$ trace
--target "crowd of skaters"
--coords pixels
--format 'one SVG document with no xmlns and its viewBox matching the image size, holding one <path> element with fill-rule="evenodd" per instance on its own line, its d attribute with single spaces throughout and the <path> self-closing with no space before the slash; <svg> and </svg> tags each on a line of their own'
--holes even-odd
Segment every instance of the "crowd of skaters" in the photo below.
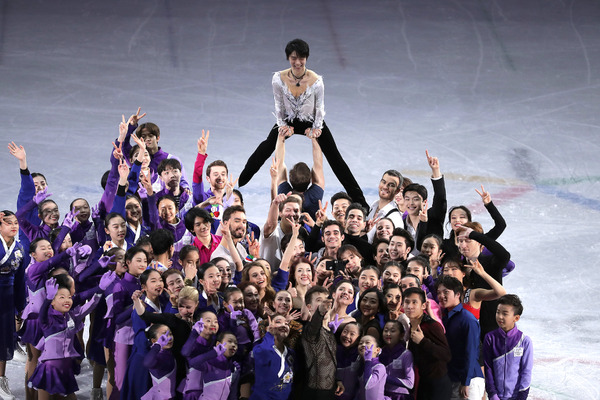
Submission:
<svg viewBox="0 0 600 400">
<path fill-rule="evenodd" d="M 60 190 L 60 183 L 48 182 L 42 173 L 30 173 L 25 148 L 11 141 L 7 149 L 19 162 L 21 182 L 16 211 L 0 211 L 0 320 L 0 398 L 13 399 L 6 373 L 6 362 L 25 348 L 26 399 L 76 398 L 81 361 L 86 358 L 93 367 L 91 399 L 169 399 L 360 399 L 524 399 L 528 397 L 533 361 L 531 340 L 515 327 L 524 309 L 518 296 L 506 293 L 501 280 L 516 267 L 507 250 L 497 241 L 507 225 L 483 185 L 477 192 L 495 225 L 485 230 L 464 206 L 447 207 L 445 183 L 438 158 L 425 153 L 432 180 L 426 185 L 413 182 L 393 168 L 382 173 L 377 199 L 370 205 L 341 155 L 324 120 L 323 77 L 306 68 L 310 48 L 302 39 L 293 39 L 284 50 L 290 68 L 274 73 L 272 82 L 277 122 L 249 159 L 236 180 L 219 154 L 206 165 L 210 131 L 202 131 L 190 181 L 180 160 L 160 147 L 161 132 L 156 123 L 141 123 L 141 109 L 119 123 L 117 140 L 105 146 L 111 169 L 100 178 L 104 193 L 98 202 L 76 197 L 63 217 L 50 192 Z M 266 222 L 260 227 L 246 219 L 242 189 L 273 153 L 269 179 L 270 204 L 265 204 Z M 285 164 L 286 139 L 295 134 L 305 135 L 312 144 L 312 167 L 301 161 L 288 170 Z M 324 200 L 323 155 L 345 190 Z"/>
</svg>

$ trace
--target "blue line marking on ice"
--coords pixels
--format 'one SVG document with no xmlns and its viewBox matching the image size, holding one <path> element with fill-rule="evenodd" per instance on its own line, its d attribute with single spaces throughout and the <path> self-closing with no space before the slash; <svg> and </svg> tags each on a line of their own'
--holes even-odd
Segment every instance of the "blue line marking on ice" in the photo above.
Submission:
<svg viewBox="0 0 600 400">
<path fill-rule="evenodd" d="M 600 201 L 596 199 L 590 199 L 574 193 L 566 191 L 550 186 L 540 185 L 535 187 L 541 192 L 555 196 L 562 199 L 571 201 L 579 205 L 598 211 L 600 211 Z"/>
</svg>

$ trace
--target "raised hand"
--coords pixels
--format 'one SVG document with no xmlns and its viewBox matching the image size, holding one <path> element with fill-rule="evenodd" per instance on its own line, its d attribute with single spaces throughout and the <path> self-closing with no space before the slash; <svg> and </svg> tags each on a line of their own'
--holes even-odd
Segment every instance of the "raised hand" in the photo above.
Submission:
<svg viewBox="0 0 600 400">
<path fill-rule="evenodd" d="M 286 316 L 286 321 L 287 319 L 288 323 L 294 320 L 298 320 L 301 316 L 302 315 L 301 311 L 295 310 L 290 310 Z"/>
<path fill-rule="evenodd" d="M 292 136 L 294 132 L 294 128 L 290 126 L 280 126 L 278 129 L 279 135 L 284 137 L 286 138 Z"/>
<path fill-rule="evenodd" d="M 284 193 L 279 194 L 273 199 L 273 203 L 276 205 L 278 205 L 280 204 L 287 199 L 288 196 L 291 195 L 291 192 L 286 193 L 288 194 L 282 194 Z"/>
<path fill-rule="evenodd" d="M 418 217 L 421 222 L 427 222 L 428 220 L 428 215 L 427 211 L 428 207 L 428 201 L 426 200 L 422 203 L 422 207 L 420 211 L 419 212 Z"/>
<path fill-rule="evenodd" d="M 230 318 L 234 320 L 236 320 L 240 318 L 244 312 L 235 310 L 233 306 L 229 304 L 228 308 L 230 312 Z"/>
<path fill-rule="evenodd" d="M 98 219 L 100 216 L 99 205 L 97 204 L 91 208 L 91 214 L 92 220 Z"/>
<path fill-rule="evenodd" d="M 80 243 L 75 243 L 73 246 L 67 249 L 66 248 L 66 253 L 71 257 L 73 257 L 77 255 L 77 250 L 83 245 Z"/>
<path fill-rule="evenodd" d="M 112 142 L 114 148 L 113 155 L 115 159 L 119 160 L 123 159 L 122 144 L 122 142 L 119 143 L 119 146 L 116 146 L 115 142 Z"/>
<path fill-rule="evenodd" d="M 129 117 L 127 123 L 134 126 L 138 124 L 139 120 L 145 116 L 146 116 L 146 113 L 144 113 L 141 115 L 140 116 L 141 108 L 142 107 L 138 107 L 138 109 L 136 113 Z"/>
<path fill-rule="evenodd" d="M 325 206 L 322 206 L 322 202 L 323 201 L 319 200 L 319 208 L 316 213 L 315 215 L 317 219 L 316 224 L 320 227 L 327 218 L 326 213 L 328 205 L 328 201 L 326 201 Z"/>
<path fill-rule="evenodd" d="M 204 329 L 204 323 L 202 318 L 200 318 L 200 320 L 195 323 L 193 327 L 193 331 L 194 330 L 200 335 Z"/>
<path fill-rule="evenodd" d="M 489 204 L 492 201 L 490 193 L 486 191 L 485 190 L 482 184 L 481 186 L 481 193 L 479 190 L 475 189 L 476 192 L 480 195 L 482 200 L 484 204 L 485 205 Z"/>
<path fill-rule="evenodd" d="M 70 211 L 65 217 L 65 218 L 62 225 L 67 227 L 68 228 L 72 231 L 73 230 L 79 225 L 79 221 L 76 218 L 79 213 L 79 211 L 73 213 L 73 211 Z"/>
<path fill-rule="evenodd" d="M 378 222 L 383 218 L 381 217 L 377 217 L 379 218 L 373 218 L 367 221 L 366 224 L 365 231 L 368 232 L 374 227 L 375 227 Z"/>
<path fill-rule="evenodd" d="M 248 253 L 253 257 L 257 258 L 259 257 L 260 249 L 260 244 L 259 240 L 254 238 L 254 232 L 253 233 L 252 231 L 250 235 L 246 235 L 246 239 L 248 244 Z"/>
<path fill-rule="evenodd" d="M 437 157 L 430 156 L 428 152 L 428 150 L 426 150 L 426 155 L 428 163 L 432 171 L 433 178 L 437 178 L 441 176 L 440 169 L 439 161 Z"/>
<path fill-rule="evenodd" d="M 45 284 L 46 294 L 46 299 L 49 300 L 53 300 L 57 293 L 59 288 L 55 278 L 53 277 L 49 279 L 48 279 Z"/>
<path fill-rule="evenodd" d="M 371 361 L 373 358 L 373 351 L 374 345 L 369 345 L 371 346 L 365 346 L 364 355 L 364 360 L 367 361 Z"/>
<path fill-rule="evenodd" d="M 13 142 L 12 142 L 8 144 L 8 148 L 11 155 L 12 155 L 19 160 L 20 168 L 23 169 L 27 169 L 26 154 L 24 147 L 22 146 L 18 146 Z"/>
<path fill-rule="evenodd" d="M 114 258 L 115 260 L 116 255 L 111 255 L 113 256 L 102 256 L 98 261 L 99 265 L 103 268 L 105 268 L 114 263 Z"/>
<path fill-rule="evenodd" d="M 476 259 L 475 260 L 470 262 L 470 266 L 469 264 L 465 265 L 469 267 L 473 270 L 472 271 L 481 276 L 484 272 L 485 273 L 484 269 L 480 262 Z"/>
<path fill-rule="evenodd" d="M 119 178 L 119 185 L 120 185 L 124 186 L 127 182 L 127 180 L 129 173 L 130 168 L 129 167 L 125 161 L 125 159 L 121 158 L 118 168 Z"/>
<path fill-rule="evenodd" d="M 89 256 L 92 252 L 92 248 L 88 245 L 83 245 L 78 249 L 77 250 L 77 255 L 82 258 L 85 257 Z"/>
<path fill-rule="evenodd" d="M 339 314 L 336 313 L 335 316 L 334 320 L 330 322 L 329 323 L 328 325 L 330 329 L 333 333 L 335 333 L 339 327 L 342 323 L 343 322 L 339 320 Z"/>
<path fill-rule="evenodd" d="M 140 300 L 143 294 L 144 293 L 140 290 L 135 290 L 132 294 L 132 296 L 131 297 L 134 302 Z"/>
<path fill-rule="evenodd" d="M 219 343 L 218 345 L 214 347 L 215 352 L 217 353 L 217 357 L 218 357 L 224 354 L 227 350 L 227 346 L 223 343 Z"/>
<path fill-rule="evenodd" d="M 239 177 L 234 180 L 233 175 L 232 173 L 229 178 L 226 182 L 225 187 L 227 198 L 232 194 Z"/>
<path fill-rule="evenodd" d="M 202 135 L 198 140 L 197 144 L 198 152 L 199 154 L 204 155 L 206 154 L 209 136 L 209 132 L 207 129 L 206 134 L 204 128 L 202 131 Z"/>
<path fill-rule="evenodd" d="M 48 193 L 48 187 L 47 187 L 42 190 L 34 195 L 33 199 L 34 203 L 39 204 L 45 200 L 49 197 L 52 196 L 52 193 Z"/>
<path fill-rule="evenodd" d="M 134 133 L 134 134 L 131 135 L 131 137 L 134 141 L 139 147 L 140 149 L 140 153 L 142 156 L 143 158 L 143 153 L 145 149 L 146 151 L 146 146 L 145 142 Z M 138 157 L 139 159 L 139 156 Z"/>
<path fill-rule="evenodd" d="M 278 175 L 278 167 L 277 160 L 274 156 L 272 159 L 272 163 L 270 169 L 270 175 L 272 179 L 276 179 Z"/>
<path fill-rule="evenodd" d="M 324 300 L 321 303 L 318 308 L 321 315 L 325 315 L 331 310 L 333 303 L 333 299 L 328 298 Z"/>
<path fill-rule="evenodd" d="M 167 332 L 159 337 L 156 343 L 157 344 L 163 349 L 166 345 L 167 346 L 171 339 L 170 335 L 168 334 L 170 333 L 168 330 Z"/>
<path fill-rule="evenodd" d="M 99 284 L 99 288 L 104 291 L 117 279 L 117 274 L 113 271 L 107 271 L 107 272 L 103 274 L 100 280 Z"/>
<path fill-rule="evenodd" d="M 468 238 L 471 232 L 473 232 L 473 229 L 468 227 L 466 227 L 461 224 L 460 224 L 458 225 L 457 226 L 457 233 L 459 234 L 458 237 L 461 237 Z"/>
</svg>

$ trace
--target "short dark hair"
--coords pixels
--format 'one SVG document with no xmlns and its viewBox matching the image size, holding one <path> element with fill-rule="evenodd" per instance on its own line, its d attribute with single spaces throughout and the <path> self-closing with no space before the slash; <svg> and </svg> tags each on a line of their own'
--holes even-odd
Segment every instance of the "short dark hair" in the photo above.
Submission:
<svg viewBox="0 0 600 400">
<path fill-rule="evenodd" d="M 53 203 L 58 206 L 56 202 L 54 200 L 50 199 L 46 199 L 44 200 L 38 204 L 38 213 L 39 215 L 43 215 L 42 209 L 43 211 L 43 206 L 48 203 Z"/>
<path fill-rule="evenodd" d="M 418 193 L 422 200 L 427 200 L 428 193 L 426 188 L 424 186 L 417 183 L 413 183 L 408 185 L 403 189 L 403 196 L 405 196 L 407 192 L 414 192 Z"/>
<path fill-rule="evenodd" d="M 390 169 L 390 170 L 385 171 L 382 176 L 382 177 L 387 174 L 388 175 L 398 178 L 399 182 L 398 185 L 398 189 L 402 187 L 404 179 L 401 173 L 398 171 L 394 169 Z"/>
<path fill-rule="evenodd" d="M 381 291 L 376 287 L 371 287 L 363 292 L 359 297 L 358 303 L 359 313 L 360 311 L 360 305 L 362 301 L 366 294 L 371 293 L 375 293 L 377 297 L 378 301 L 378 313 L 387 314 L 387 306 L 385 300 Z"/>
<path fill-rule="evenodd" d="M 197 277 L 200 279 L 204 279 L 204 276 L 207 270 L 212 267 L 217 267 L 216 264 L 211 261 L 204 263 L 198 268 L 197 275 Z"/>
<path fill-rule="evenodd" d="M 338 226 L 339 229 L 341 234 L 343 235 L 344 233 L 344 228 L 342 224 L 339 221 L 335 220 L 327 220 L 323 222 L 321 229 L 321 235 L 323 235 L 325 229 L 329 227 L 330 226 L 334 225 Z"/>
<path fill-rule="evenodd" d="M 41 173 L 37 172 L 35 172 L 31 173 L 31 175 L 32 179 L 38 177 L 38 176 L 43 178 L 46 182 L 47 184 L 47 180 L 45 176 Z"/>
<path fill-rule="evenodd" d="M 279 212 L 282 212 L 286 204 L 291 203 L 295 203 L 302 207 L 302 201 L 296 197 L 290 195 L 278 205 Z"/>
<path fill-rule="evenodd" d="M 351 203 L 346 210 L 346 212 L 345 217 L 348 218 L 349 212 L 353 210 L 358 210 L 362 212 L 363 216 L 363 220 L 367 221 L 366 220 L 367 216 L 367 210 L 359 203 L 353 202 L 355 203 Z"/>
<path fill-rule="evenodd" d="M 126 219 L 119 213 L 115 212 L 112 212 L 105 216 L 104 223 L 105 227 L 107 227 L 109 225 L 111 220 L 115 218 L 120 218 L 124 220 L 126 223 Z"/>
<path fill-rule="evenodd" d="M 173 234 L 171 231 L 164 229 L 159 229 L 152 231 L 149 235 L 150 239 L 150 243 L 152 247 L 154 255 L 157 256 L 168 252 L 170 248 L 174 245 L 175 239 Z"/>
<path fill-rule="evenodd" d="M 136 131 L 136 137 L 137 135 L 140 139 L 141 138 L 141 134 L 143 130 L 147 130 L 149 134 L 150 134 L 158 138 L 160 137 L 160 131 L 159 127 L 155 124 L 150 122 L 139 125 Z"/>
<path fill-rule="evenodd" d="M 179 210 L 179 205 L 177 200 L 174 196 L 169 194 L 165 194 L 159 198 L 158 199 L 156 203 L 158 209 L 162 201 L 167 200 L 169 200 L 173 202 L 176 210 Z"/>
<path fill-rule="evenodd" d="M 291 232 L 290 234 L 283 235 L 283 237 L 280 244 L 281 251 L 283 254 L 286 250 L 288 245 L 291 240 L 292 236 Z M 305 243 L 305 236 L 304 234 L 305 230 L 301 229 L 298 236 L 298 240 L 304 243 Z"/>
<path fill-rule="evenodd" d="M 294 50 L 298 56 L 302 58 L 309 58 L 309 47 L 308 43 L 301 39 L 297 38 L 288 42 L 285 48 L 286 59 L 289 59 Z"/>
<path fill-rule="evenodd" d="M 289 180 L 290 184 L 294 190 L 301 192 L 305 192 L 308 188 L 311 182 L 312 177 L 312 173 L 310 168 L 307 164 L 303 162 L 299 162 L 292 167 L 289 172 Z"/>
<path fill-rule="evenodd" d="M 424 291 L 420 288 L 410 287 L 412 288 L 407 288 L 403 293 L 403 300 L 407 297 L 411 295 L 416 294 L 420 297 L 421 303 L 425 303 L 426 301 L 426 295 Z"/>
<path fill-rule="evenodd" d="M 184 245 L 179 252 L 178 256 L 179 260 L 183 261 L 188 255 L 189 254 L 193 252 L 198 252 L 199 254 L 199 250 L 196 246 L 192 245 Z"/>
<path fill-rule="evenodd" d="M 215 160 L 208 165 L 206 169 L 206 176 L 209 176 L 211 171 L 212 167 L 216 166 L 220 166 L 225 168 L 226 169 L 226 173 L 228 173 L 228 169 L 227 165 L 224 161 L 220 160 Z"/>
<path fill-rule="evenodd" d="M 379 279 L 381 276 L 381 271 L 375 266 L 372 265 L 368 265 L 360 269 L 359 277 L 364 271 L 370 270 L 374 271 Z"/>
<path fill-rule="evenodd" d="M 507 305 L 512 306 L 514 315 L 522 315 L 523 311 L 523 307 L 522 303 L 520 299 L 517 295 L 513 294 L 506 294 L 498 299 L 498 304 Z"/>
<path fill-rule="evenodd" d="M 180 161 L 174 158 L 167 158 L 163 160 L 162 160 L 159 165 L 158 164 L 157 171 L 158 175 L 161 175 L 167 167 L 171 167 L 173 169 L 177 169 L 181 171 L 182 167 L 182 166 Z"/>
<path fill-rule="evenodd" d="M 228 302 L 229 304 L 229 301 L 232 295 L 237 292 L 243 293 L 241 289 L 235 286 L 230 286 L 225 289 L 223 293 L 224 301 Z"/>
<path fill-rule="evenodd" d="M 241 206 L 231 206 L 227 208 L 226 208 L 224 212 L 223 213 L 222 220 L 223 222 L 228 221 L 231 217 L 232 214 L 238 212 L 243 212 L 245 215 L 245 209 Z"/>
<path fill-rule="evenodd" d="M 414 262 L 415 262 L 420 265 L 423 269 L 423 271 L 429 273 L 427 274 L 431 274 L 431 269 L 429 260 L 426 257 L 419 255 L 406 260 L 407 268 L 409 263 Z"/>
<path fill-rule="evenodd" d="M 406 278 L 410 278 L 414 279 L 416 284 L 420 287 L 421 286 L 421 282 L 419 278 L 416 275 L 412 274 L 404 273 L 401 278 L 402 279 Z"/>
<path fill-rule="evenodd" d="M 406 246 L 410 248 L 412 252 L 412 250 L 416 247 L 414 247 L 414 240 L 411 234 L 406 230 L 402 228 L 395 228 L 392 233 L 391 237 L 390 238 L 395 236 L 399 236 L 404 238 L 406 242 Z"/>
<path fill-rule="evenodd" d="M 338 200 L 343 199 L 345 199 L 349 201 L 350 204 L 351 202 L 352 204 L 353 200 L 346 192 L 337 192 L 332 196 L 330 200 L 332 208 L 333 208 L 333 204 Z"/>
<path fill-rule="evenodd" d="M 140 247 L 136 246 L 135 246 L 128 249 L 125 254 L 125 262 L 130 261 L 132 260 L 135 255 L 139 253 L 143 253 L 146 257 L 148 261 L 148 254 L 145 250 Z"/>
<path fill-rule="evenodd" d="M 452 291 L 456 294 L 462 295 L 464 291 L 463 284 L 457 279 L 453 277 L 446 275 L 441 275 L 438 279 L 435 285 L 436 291 L 438 290 L 439 286 L 443 285 L 446 288 Z"/>
<path fill-rule="evenodd" d="M 179 270 L 174 268 L 169 268 L 171 269 L 168 269 L 161 274 L 161 276 L 165 285 L 166 288 L 167 282 L 166 283 L 167 279 L 170 275 L 178 274 L 183 280 L 185 277 L 182 271 Z"/>
<path fill-rule="evenodd" d="M 305 297 L 305 304 L 307 305 L 311 303 L 313 295 L 317 293 L 322 293 L 326 295 L 329 295 L 329 291 L 325 288 L 317 285 L 312 287 L 306 292 Z"/>
<path fill-rule="evenodd" d="M 213 218 L 208 211 L 202 208 L 196 207 L 192 207 L 186 214 L 184 218 L 184 223 L 187 230 L 195 236 L 194 229 L 195 219 L 200 218 L 205 219 L 203 220 L 212 224 L 213 222 Z"/>
</svg>

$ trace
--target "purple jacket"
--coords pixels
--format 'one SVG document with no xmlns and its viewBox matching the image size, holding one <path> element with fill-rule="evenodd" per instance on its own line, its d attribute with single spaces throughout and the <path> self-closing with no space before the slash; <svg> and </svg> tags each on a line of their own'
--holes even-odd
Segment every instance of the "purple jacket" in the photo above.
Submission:
<svg viewBox="0 0 600 400">
<path fill-rule="evenodd" d="M 182 348 L 181 353 L 189 362 L 198 356 L 207 352 L 213 348 L 214 344 L 214 338 L 208 341 L 201 336 L 199 336 L 196 330 L 192 329 L 190 336 Z M 194 391 L 202 391 L 203 387 L 203 383 L 202 372 L 191 365 L 185 380 L 181 384 L 179 389 L 182 393 L 186 393 Z"/>
<path fill-rule="evenodd" d="M 115 342 L 129 345 L 133 344 L 134 332 L 132 327 L 131 316 L 133 302 L 131 299 L 132 294 L 137 290 L 142 290 L 138 279 L 132 275 L 126 272 L 121 280 L 117 282 L 113 288 L 113 321 L 115 328 Z"/>
<path fill-rule="evenodd" d="M 146 355 L 144 359 L 144 365 L 150 372 L 152 383 L 152 387 L 145 395 L 141 397 L 141 400 L 163 400 L 175 398 L 176 380 L 176 365 L 174 356 L 170 350 L 161 350 L 161 346 L 155 343 Z"/>
<path fill-rule="evenodd" d="M 337 381 L 341 381 L 344 386 L 344 393 L 337 398 L 340 400 L 352 400 L 354 399 L 358 389 L 358 383 L 357 379 L 360 363 L 357 346 L 346 348 L 338 344 L 336 354 L 337 363 L 336 378 Z"/>
<path fill-rule="evenodd" d="M 386 382 L 386 368 L 379 362 L 378 358 L 373 358 L 372 360 L 364 362 L 364 372 L 358 376 L 359 384 L 359 388 L 356 400 L 375 400 L 390 399 L 386 396 L 384 396 L 384 390 Z"/>
<path fill-rule="evenodd" d="M 32 199 L 16 212 L 15 216 L 16 216 L 19 223 L 19 227 L 26 235 L 30 241 L 40 238 L 48 239 L 50 233 L 52 229 L 51 227 L 43 223 L 40 225 L 35 225 L 28 221 L 28 216 L 37 208 L 37 204 Z"/>
<path fill-rule="evenodd" d="M 76 307 L 70 311 L 64 314 L 54 310 L 51 306 L 51 300 L 46 300 L 42 306 L 40 313 L 40 322 L 44 337 L 35 347 L 43 352 L 39 359 L 40 362 L 48 360 L 78 357 L 83 356 L 76 349 L 75 344 L 77 340 L 76 333 L 84 328 L 84 321 L 86 316 L 93 311 L 100 301 L 101 295 L 97 294 L 88 302 L 81 306 Z"/>
<path fill-rule="evenodd" d="M 484 339 L 483 348 L 483 354 L 485 370 L 486 391 L 491 400 L 526 399 L 528 395 L 531 381 L 533 364 L 533 350 L 531 339 L 515 327 L 507 333 L 499 328 L 488 333 Z"/>
<path fill-rule="evenodd" d="M 217 356 L 215 349 L 210 350 L 197 356 L 190 360 L 190 367 L 200 371 L 202 375 L 202 398 L 214 400 L 227 400 L 231 389 L 232 373 L 234 369 L 234 362 L 223 355 Z"/>
<path fill-rule="evenodd" d="M 415 377 L 412 353 L 407 349 L 405 341 L 401 341 L 393 348 L 384 347 L 379 357 L 379 361 L 386 367 L 387 375 L 385 387 L 385 395 L 393 399 L 401 394 L 405 395 L 409 394 L 414 385 Z"/>
</svg>

